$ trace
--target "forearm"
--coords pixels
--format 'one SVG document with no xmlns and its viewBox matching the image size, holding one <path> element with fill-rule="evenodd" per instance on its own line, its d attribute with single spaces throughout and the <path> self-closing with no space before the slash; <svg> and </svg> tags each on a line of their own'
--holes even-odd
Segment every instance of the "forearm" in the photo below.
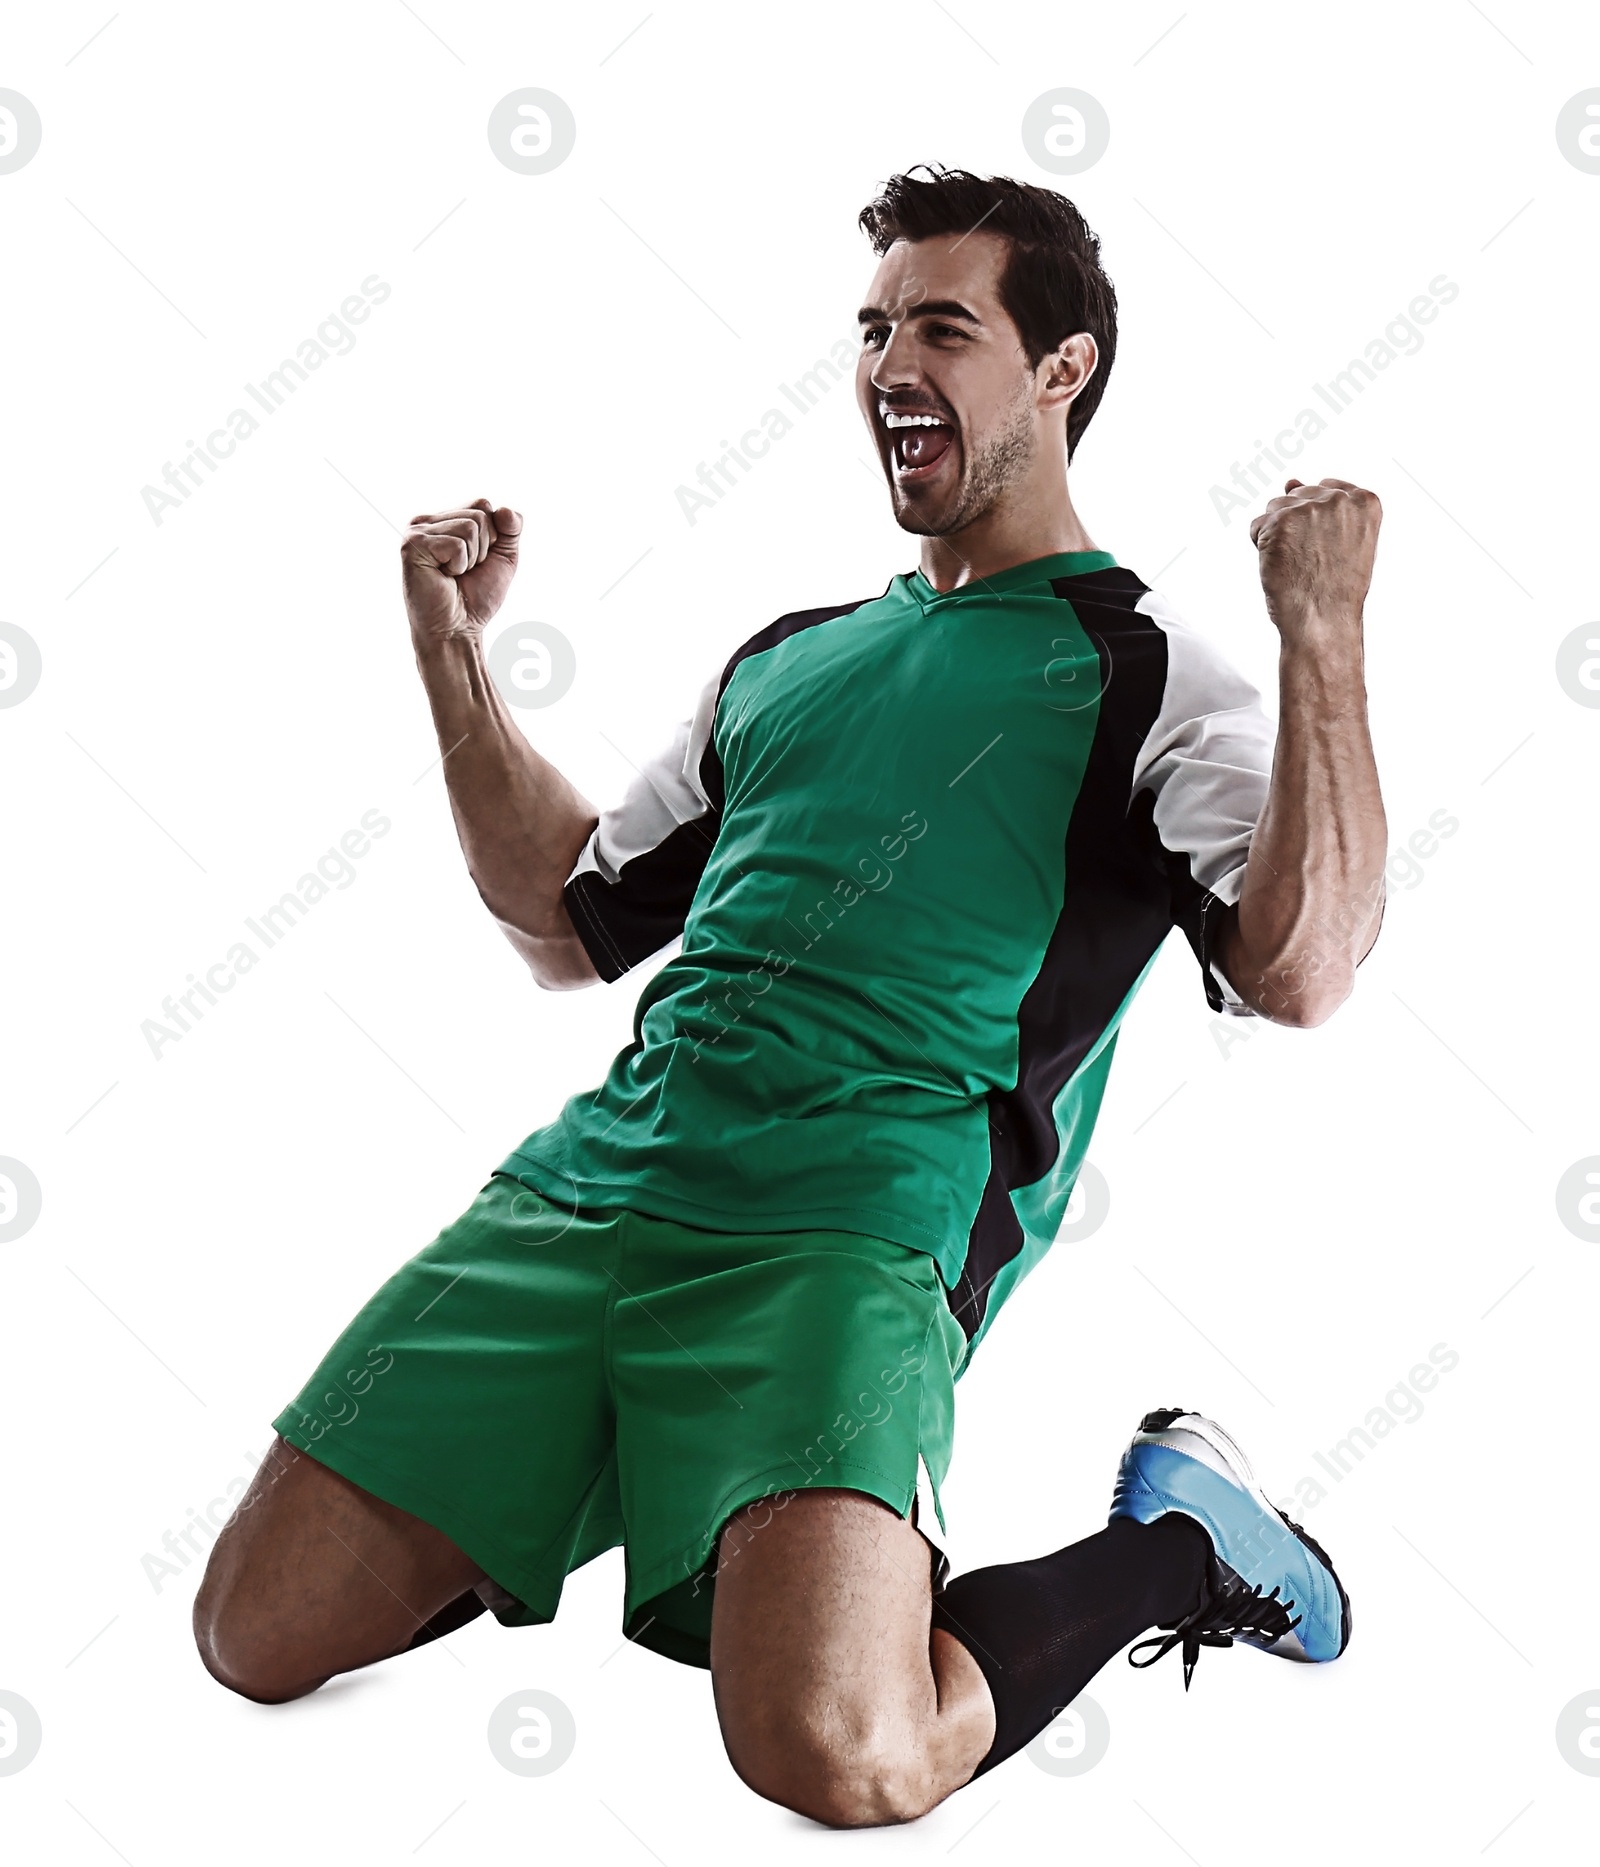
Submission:
<svg viewBox="0 0 1600 1867">
<path fill-rule="evenodd" d="M 468 869 L 483 900 L 544 987 L 587 985 L 596 976 L 573 930 L 562 899 L 562 888 L 597 819 L 593 806 L 523 736 L 488 673 L 478 639 L 468 634 L 416 643 L 417 660 L 436 726 L 449 800 Z"/>
<path fill-rule="evenodd" d="M 1252 841 L 1237 911 L 1225 929 L 1219 954 L 1223 969 L 1247 1004 L 1273 1020 L 1302 1026 L 1320 1023 L 1350 994 L 1356 968 L 1376 936 L 1382 909 L 1387 830 L 1367 718 L 1360 617 L 1346 614 L 1307 619 L 1286 636 L 1280 655 L 1280 720 L 1267 802 Z"/>
</svg>

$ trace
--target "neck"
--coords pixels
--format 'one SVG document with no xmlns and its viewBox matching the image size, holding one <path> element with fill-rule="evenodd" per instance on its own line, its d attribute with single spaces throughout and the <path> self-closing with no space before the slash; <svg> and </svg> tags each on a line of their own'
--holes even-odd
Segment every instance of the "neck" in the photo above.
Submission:
<svg viewBox="0 0 1600 1867">
<path fill-rule="evenodd" d="M 1024 563 L 1059 553 L 1097 549 L 1076 513 L 1065 485 L 1057 485 L 1048 501 L 996 507 L 955 534 L 922 538 L 920 571 L 930 584 L 942 593 Z"/>
</svg>

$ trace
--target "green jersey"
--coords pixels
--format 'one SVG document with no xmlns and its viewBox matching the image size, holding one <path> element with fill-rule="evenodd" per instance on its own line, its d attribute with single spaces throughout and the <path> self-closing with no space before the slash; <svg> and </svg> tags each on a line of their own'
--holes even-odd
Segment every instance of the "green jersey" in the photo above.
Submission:
<svg viewBox="0 0 1600 1867">
<path fill-rule="evenodd" d="M 1180 926 L 1195 949 L 1213 1010 L 1246 1009 L 1211 960 L 1215 907 L 1237 900 L 1251 836 L 1264 802 L 1275 738 L 1256 691 L 1140 581 L 1103 551 L 1054 554 L 940 594 L 919 572 L 894 577 L 880 597 L 783 616 L 745 642 L 707 686 L 695 716 L 599 823 L 564 890 L 571 921 L 602 978 L 613 980 L 681 937 L 681 948 L 642 990 L 633 1037 L 596 1092 L 575 1097 L 501 1168 L 569 1208 L 621 1206 L 714 1230 L 763 1233 L 826 1229 L 882 1238 L 930 1253 L 971 1347 L 1056 1234 L 1089 1143 L 1123 1017 L 1167 933 Z"/>
</svg>

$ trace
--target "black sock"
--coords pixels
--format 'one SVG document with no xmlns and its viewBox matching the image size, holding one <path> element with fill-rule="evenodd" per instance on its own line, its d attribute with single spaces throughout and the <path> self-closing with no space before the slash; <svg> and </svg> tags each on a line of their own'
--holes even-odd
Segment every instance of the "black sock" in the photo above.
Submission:
<svg viewBox="0 0 1600 1867">
<path fill-rule="evenodd" d="M 1188 1515 L 1171 1511 L 1150 1525 L 1119 1517 L 1096 1534 L 1042 1558 L 976 1570 L 953 1579 L 933 1600 L 933 1622 L 966 1646 L 989 1684 L 996 1712 L 996 1738 L 974 1775 L 991 1769 L 1041 1733 L 1110 1658 L 1152 1626 L 1177 1621 L 1196 1606 L 1212 1544 L 1208 1533 Z"/>
</svg>

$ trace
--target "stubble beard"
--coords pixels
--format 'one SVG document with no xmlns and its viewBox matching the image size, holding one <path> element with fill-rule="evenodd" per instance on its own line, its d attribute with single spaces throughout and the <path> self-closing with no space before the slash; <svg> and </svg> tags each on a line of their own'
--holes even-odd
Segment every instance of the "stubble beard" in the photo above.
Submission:
<svg viewBox="0 0 1600 1867">
<path fill-rule="evenodd" d="M 991 436 L 969 456 L 964 456 L 963 474 L 950 511 L 931 518 L 920 517 L 912 500 L 901 500 L 895 515 L 902 529 L 917 536 L 952 537 L 990 513 L 1011 487 L 1025 476 L 1033 462 L 1036 449 L 1031 401 L 1020 397 L 1012 406 L 1006 425 Z"/>
</svg>

